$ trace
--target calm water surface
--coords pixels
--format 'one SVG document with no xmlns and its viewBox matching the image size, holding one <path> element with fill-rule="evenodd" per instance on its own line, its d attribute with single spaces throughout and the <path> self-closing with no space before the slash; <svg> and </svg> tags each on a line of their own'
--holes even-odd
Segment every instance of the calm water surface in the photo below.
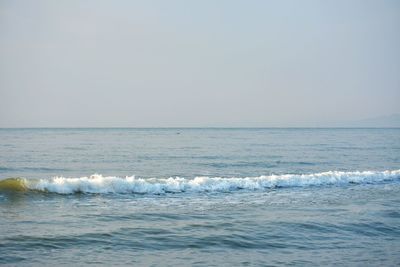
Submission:
<svg viewBox="0 0 400 267">
<path fill-rule="evenodd" d="M 0 264 L 11 265 L 114 265 L 175 266 L 180 265 L 209 266 L 322 265 L 395 266 L 400 265 L 400 129 L 0 129 L 0 228 Z M 12 186 L 6 186 L 4 181 L 11 181 Z"/>
</svg>

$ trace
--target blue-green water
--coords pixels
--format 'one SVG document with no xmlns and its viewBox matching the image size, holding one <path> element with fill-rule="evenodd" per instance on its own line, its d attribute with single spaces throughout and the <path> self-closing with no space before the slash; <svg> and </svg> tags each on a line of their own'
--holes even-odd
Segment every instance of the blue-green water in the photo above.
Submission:
<svg viewBox="0 0 400 267">
<path fill-rule="evenodd" d="M 400 263 L 400 129 L 0 129 L 0 264 L 13 265 L 83 265 L 91 263 L 98 265 L 179 265 L 220 266 L 243 265 L 347 265 L 394 266 Z"/>
</svg>

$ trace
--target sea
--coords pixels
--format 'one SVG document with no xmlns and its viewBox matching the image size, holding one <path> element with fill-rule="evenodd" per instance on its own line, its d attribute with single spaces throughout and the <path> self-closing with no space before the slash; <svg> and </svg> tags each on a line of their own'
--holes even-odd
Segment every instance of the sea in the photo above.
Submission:
<svg viewBox="0 0 400 267">
<path fill-rule="evenodd" d="M 0 129 L 0 265 L 9 266 L 219 266 L 400 266 L 400 128 L 139 128 L 35 128 L 31 129 Z"/>
</svg>

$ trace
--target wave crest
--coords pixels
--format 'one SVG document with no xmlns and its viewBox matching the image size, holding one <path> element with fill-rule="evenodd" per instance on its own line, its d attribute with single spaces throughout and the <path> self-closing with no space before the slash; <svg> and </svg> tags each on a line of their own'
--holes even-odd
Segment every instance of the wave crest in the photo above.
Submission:
<svg viewBox="0 0 400 267">
<path fill-rule="evenodd" d="M 179 177 L 163 178 L 137 178 L 133 176 L 124 178 L 111 176 L 106 177 L 96 174 L 89 177 L 72 178 L 58 177 L 47 179 L 7 179 L 0 182 L 0 189 L 5 188 L 19 190 L 23 189 L 57 193 L 62 194 L 85 193 L 125 193 L 148 194 L 180 193 L 183 192 L 229 192 L 242 189 L 247 190 L 260 190 L 281 187 L 299 187 L 329 185 L 342 185 L 352 183 L 360 184 L 365 183 L 375 183 L 400 179 L 400 170 L 376 172 L 378 171 L 363 171 L 347 172 L 333 171 L 311 174 L 292 174 L 237 178 L 207 177 L 196 177 L 192 179 Z"/>
</svg>

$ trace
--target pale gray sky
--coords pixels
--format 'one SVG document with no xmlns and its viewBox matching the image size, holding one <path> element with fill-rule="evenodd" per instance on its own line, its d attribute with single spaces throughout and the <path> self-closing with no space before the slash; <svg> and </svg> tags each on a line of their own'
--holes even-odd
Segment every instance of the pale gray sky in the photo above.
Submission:
<svg viewBox="0 0 400 267">
<path fill-rule="evenodd" d="M 258 1 L 206 0 L 196 1 L 127 1 L 51 1 L 0 0 L 0 127 L 84 127 L 229 126 L 306 126 L 346 120 L 356 120 L 400 112 L 400 0 L 382 0 Z"/>
</svg>

